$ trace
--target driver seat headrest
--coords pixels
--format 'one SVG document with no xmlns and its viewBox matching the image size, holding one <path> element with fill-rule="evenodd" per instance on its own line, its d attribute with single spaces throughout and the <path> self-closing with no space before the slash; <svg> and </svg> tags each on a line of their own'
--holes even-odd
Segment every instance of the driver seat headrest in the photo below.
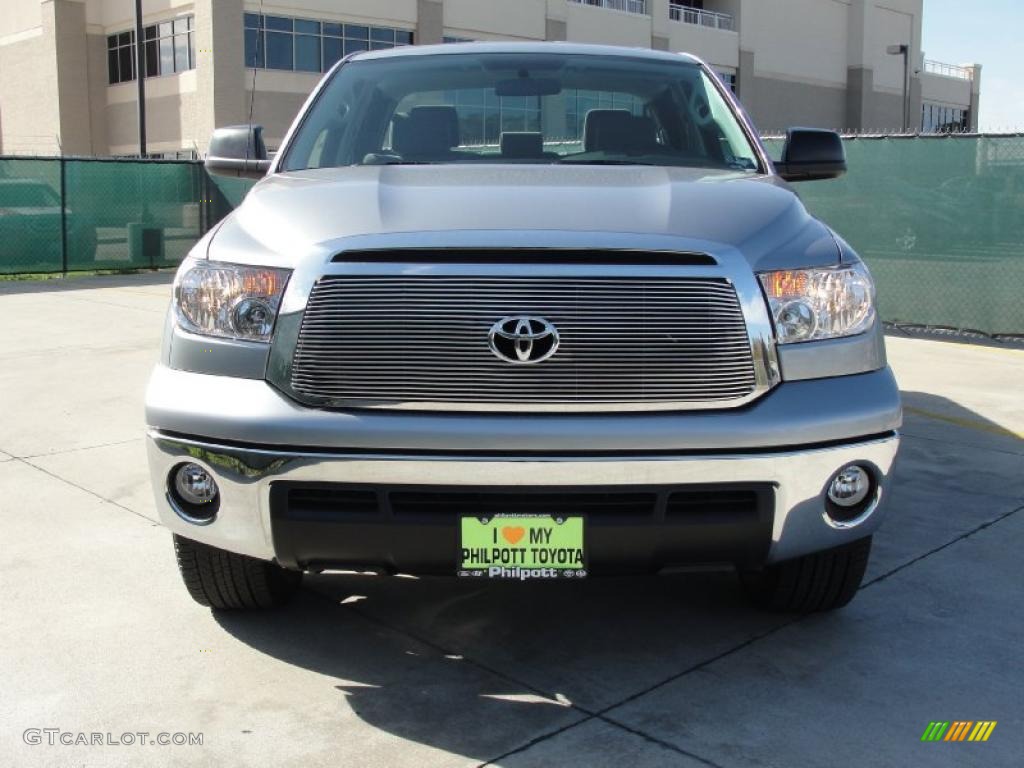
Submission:
<svg viewBox="0 0 1024 768">
<path fill-rule="evenodd" d="M 449 155 L 453 147 L 459 144 L 459 125 L 457 110 L 451 106 L 419 106 L 411 109 L 407 116 L 393 122 L 393 149 L 404 157 L 443 157 Z"/>
</svg>

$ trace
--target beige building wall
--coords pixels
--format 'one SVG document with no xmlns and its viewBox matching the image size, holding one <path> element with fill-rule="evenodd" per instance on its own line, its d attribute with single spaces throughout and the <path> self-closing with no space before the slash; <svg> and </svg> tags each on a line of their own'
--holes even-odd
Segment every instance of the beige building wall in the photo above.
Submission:
<svg viewBox="0 0 1024 768">
<path fill-rule="evenodd" d="M 277 0 L 263 3 L 263 13 L 413 30 L 417 43 L 438 42 L 445 36 L 473 39 L 564 40 L 613 44 L 694 53 L 722 72 L 736 73 L 739 95 L 761 130 L 780 130 L 795 123 L 834 128 L 893 130 L 901 127 L 904 104 L 902 57 L 885 53 L 888 45 L 908 44 L 912 64 L 909 89 L 911 128 L 919 126 L 922 100 L 964 107 L 973 106 L 975 125 L 981 69 L 973 82 L 922 73 L 921 22 L 924 0 L 704 0 L 707 10 L 731 15 L 733 30 L 670 19 L 670 0 L 647 0 L 647 14 L 628 13 L 564 0 Z M 108 85 L 106 36 L 133 29 L 133 0 L 4 0 L 0 23 L 0 153 L 128 155 L 137 152 L 136 83 Z M 247 121 L 251 105 L 254 121 L 264 125 L 269 147 L 277 147 L 319 75 L 261 69 L 254 72 L 244 67 L 243 13 L 260 11 L 259 0 L 144 0 L 144 24 L 159 23 L 190 12 L 194 17 L 196 62 L 193 71 L 146 79 L 149 152 L 205 151 L 213 127 Z"/>
<path fill-rule="evenodd" d="M 828 87 L 843 88 L 846 82 L 846 58 L 844 53 L 850 4 L 834 0 L 787 0 L 786 11 L 781 13 L 777 4 L 753 0 L 743 4 L 740 44 L 743 50 L 755 52 L 755 73 L 758 77 L 811 83 Z"/>
<path fill-rule="evenodd" d="M 926 101 L 953 106 L 961 106 L 970 103 L 971 99 L 972 81 L 959 78 L 930 73 L 922 73 L 921 77 L 922 83 L 922 98 Z"/>
<path fill-rule="evenodd" d="M 3 12 L 0 16 L 0 40 L 14 34 L 36 30 L 40 25 L 40 0 L 5 0 L 3 4 Z"/>
<path fill-rule="evenodd" d="M 134 0 L 85 0 L 88 6 L 88 20 L 90 24 L 98 25 L 110 33 L 127 30 L 134 27 Z M 143 0 L 143 18 L 144 24 L 167 20 L 178 14 L 192 11 L 193 0 Z"/>
<path fill-rule="evenodd" d="M 415 27 L 417 22 L 417 0 L 300 0 L 296 1 L 278 0 L 274 3 L 268 2 L 263 4 L 263 13 L 303 17 L 316 19 L 354 22 L 406 28 L 410 29 Z M 260 6 L 259 0 L 254 1 L 245 2 L 245 11 L 258 13 Z M 515 0 L 516 4 L 521 0 Z"/>
<path fill-rule="evenodd" d="M 477 39 L 489 39 L 497 37 L 505 39 L 544 40 L 546 32 L 547 0 L 517 0 L 513 4 L 502 0 L 444 0 L 443 17 L 446 34 L 453 36 Z"/>
<path fill-rule="evenodd" d="M 253 101 L 253 122 L 264 127 L 264 140 L 269 150 L 274 151 L 280 146 L 287 131 L 299 110 L 319 80 L 319 76 L 303 73 L 257 70 L 255 83 L 256 89 Z M 245 113 L 237 120 L 226 122 L 247 122 L 248 109 L 252 80 L 248 77 L 245 86 Z M 249 70 L 250 77 L 253 70 Z"/>
<path fill-rule="evenodd" d="M 103 124 L 102 114 L 93 112 L 93 96 L 99 92 L 92 85 L 103 83 L 106 78 L 105 59 L 96 60 L 97 40 L 87 32 L 86 7 L 85 3 L 69 0 L 54 0 L 41 5 L 43 16 L 44 39 L 53 41 L 53 55 L 56 65 L 58 112 L 58 131 L 61 149 L 64 154 L 81 155 L 92 155 L 103 152 L 106 141 L 102 134 Z M 95 71 L 97 64 L 101 65 L 100 71 Z M 94 128 L 101 132 L 94 136 Z"/>
<path fill-rule="evenodd" d="M 240 123 L 246 120 L 248 115 L 245 85 L 248 79 L 244 63 L 244 42 L 242 33 L 245 5 L 242 0 L 196 0 L 195 10 L 196 48 L 196 72 L 195 117 L 190 132 L 184 136 L 185 142 L 201 154 L 205 154 L 209 138 L 215 127 Z"/>
<path fill-rule="evenodd" d="M 647 48 L 651 46 L 652 29 L 650 16 L 642 15 L 578 4 L 570 2 L 567 6 L 565 17 L 568 41 L 583 42 Z"/>
<path fill-rule="evenodd" d="M 923 0 L 785 0 L 785 10 L 780 12 L 779 4 L 755 0 L 743 0 L 740 20 L 741 76 L 740 96 L 762 129 L 777 130 L 792 124 L 806 124 L 843 129 L 892 131 L 903 128 L 903 58 L 886 53 L 888 45 L 908 45 L 911 65 L 920 59 Z M 912 66 L 908 86 L 912 130 L 920 124 L 920 82 Z"/>
<path fill-rule="evenodd" d="M 59 152 L 59 117 L 56 63 L 52 39 L 47 39 L 44 33 L 43 8 L 38 0 L 9 0 L 0 16 L 0 154 L 51 155 Z"/>
<path fill-rule="evenodd" d="M 969 75 L 970 79 L 925 71 L 920 74 L 921 92 L 921 103 L 963 109 L 967 107 L 970 111 L 970 130 L 977 133 L 979 117 L 981 64 L 975 64 L 961 67 Z"/>
<path fill-rule="evenodd" d="M 740 66 L 739 95 L 761 131 L 773 133 L 792 125 L 805 125 L 837 128 L 847 126 L 846 91 L 847 80 L 846 43 L 849 32 L 849 4 L 832 0 L 787 0 L 785 11 L 776 6 L 755 0 L 743 0 L 739 24 Z"/>
<path fill-rule="evenodd" d="M 193 70 L 179 75 L 146 79 L 147 149 L 154 154 L 193 148 L 188 146 L 195 136 L 199 119 L 197 96 L 197 72 Z M 106 92 L 106 113 L 107 127 L 106 137 L 109 153 L 115 155 L 130 155 L 137 151 L 138 132 L 136 86 L 135 81 L 107 87 Z"/>
<path fill-rule="evenodd" d="M 666 50 L 688 52 L 698 56 L 716 68 L 735 72 L 739 65 L 739 37 L 737 32 L 714 29 L 706 29 L 689 24 L 676 22 L 669 27 L 667 39 L 668 43 Z"/>
</svg>

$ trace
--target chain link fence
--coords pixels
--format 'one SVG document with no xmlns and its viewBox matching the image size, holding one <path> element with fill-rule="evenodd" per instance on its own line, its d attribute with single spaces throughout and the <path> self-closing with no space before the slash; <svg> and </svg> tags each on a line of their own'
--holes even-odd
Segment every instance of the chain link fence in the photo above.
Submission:
<svg viewBox="0 0 1024 768">
<path fill-rule="evenodd" d="M 954 134 L 943 136 L 858 136 L 845 140 L 850 172 L 839 180 L 794 185 L 811 212 L 832 226 L 863 256 L 877 279 L 881 316 L 889 323 L 970 331 L 991 336 L 1024 336 L 1024 303 L 1019 299 L 1024 282 L 1024 135 L 983 136 Z M 136 161 L 46 158 L 0 158 L 0 273 L 146 268 L 176 265 L 205 231 L 240 203 L 252 185 L 250 181 L 207 176 L 200 163 L 185 161 Z M 765 141 L 773 158 L 781 155 L 781 139 Z"/>
</svg>

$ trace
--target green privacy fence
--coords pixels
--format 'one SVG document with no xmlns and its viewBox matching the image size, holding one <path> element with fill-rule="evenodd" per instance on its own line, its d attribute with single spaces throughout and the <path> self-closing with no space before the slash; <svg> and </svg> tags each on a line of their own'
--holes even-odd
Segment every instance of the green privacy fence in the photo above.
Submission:
<svg viewBox="0 0 1024 768">
<path fill-rule="evenodd" d="M 975 330 L 991 335 L 1024 335 L 1024 184 L 1024 136 L 951 136 L 938 137 L 862 137 L 845 140 L 849 173 L 839 180 L 803 183 L 794 186 L 811 212 L 829 224 L 861 254 L 877 280 L 881 316 L 888 322 Z M 773 158 L 781 154 L 781 140 L 766 142 Z"/>
<path fill-rule="evenodd" d="M 1024 136 L 953 136 L 945 137 L 851 138 L 846 143 L 850 172 L 840 180 L 794 185 L 811 211 L 835 228 L 865 258 L 877 280 L 881 316 L 890 322 L 975 330 L 992 335 L 1024 335 L 1024 303 L 1020 298 L 1024 284 Z M 195 240 L 243 199 L 252 182 L 208 176 L 200 163 L 185 161 L 123 161 L 47 158 L 0 158 L 0 273 L 40 272 L 173 266 L 183 258 Z M 781 154 L 781 140 L 766 141 L 772 157 Z"/>
<path fill-rule="evenodd" d="M 198 163 L 185 161 L 148 161 L 18 157 L 0 159 L 0 273 L 13 274 L 176 266 L 213 221 L 232 208 Z"/>
<path fill-rule="evenodd" d="M 211 195 L 211 221 L 216 222 L 240 204 L 255 182 L 244 178 L 235 178 L 220 176 L 209 176 Z"/>
</svg>

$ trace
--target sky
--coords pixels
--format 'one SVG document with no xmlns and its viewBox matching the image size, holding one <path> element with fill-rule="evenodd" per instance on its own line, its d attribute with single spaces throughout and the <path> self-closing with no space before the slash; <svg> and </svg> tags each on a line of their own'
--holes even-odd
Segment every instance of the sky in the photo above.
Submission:
<svg viewBox="0 0 1024 768">
<path fill-rule="evenodd" d="M 952 64 L 982 63 L 981 96 L 979 127 L 981 131 L 1024 130 L 1024 56 L 1020 55 L 1024 47 L 1024 0 L 924 0 L 922 43 L 926 58 Z"/>
</svg>

